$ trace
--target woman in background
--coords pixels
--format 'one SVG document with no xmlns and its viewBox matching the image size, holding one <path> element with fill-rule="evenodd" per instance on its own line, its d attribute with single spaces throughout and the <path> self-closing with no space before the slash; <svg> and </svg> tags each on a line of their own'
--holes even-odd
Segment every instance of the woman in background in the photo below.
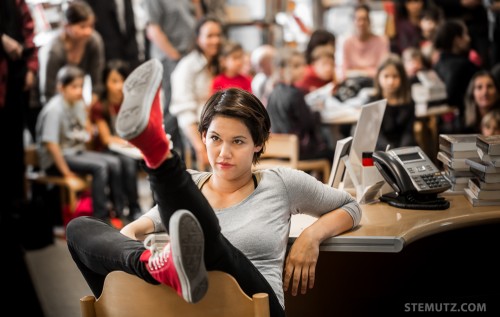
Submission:
<svg viewBox="0 0 500 317">
<path fill-rule="evenodd" d="M 104 45 L 101 36 L 94 30 L 95 16 L 93 10 L 85 1 L 70 1 L 64 13 L 64 24 L 62 29 L 58 35 L 48 44 L 48 56 L 44 67 L 45 73 L 41 75 L 45 85 L 42 89 L 42 95 L 46 102 L 56 94 L 56 79 L 58 70 L 67 65 L 73 65 L 78 67 L 83 70 L 86 75 L 90 75 L 92 83 L 92 103 L 96 101 L 103 88 L 101 77 L 105 62 Z"/>
<path fill-rule="evenodd" d="M 462 21 L 456 20 L 448 20 L 439 26 L 434 41 L 434 48 L 440 52 L 438 61 L 433 67 L 446 86 L 448 105 L 457 107 L 459 112 L 458 118 L 453 114 L 441 116 L 440 133 L 458 133 L 465 132 L 464 128 L 465 107 L 464 103 L 465 93 L 472 77 L 480 69 L 469 60 L 470 44 L 470 37 L 466 26 Z"/>
<path fill-rule="evenodd" d="M 140 159 L 140 155 L 135 158 L 127 155 L 112 151 L 112 145 L 117 145 L 126 148 L 133 148 L 127 141 L 121 138 L 116 134 L 115 127 L 116 117 L 123 101 L 123 84 L 130 71 L 127 63 L 121 60 L 112 60 L 107 63 L 102 75 L 105 89 L 101 95 L 99 100 L 92 105 L 90 111 L 90 119 L 97 129 L 97 137 L 94 142 L 95 151 L 96 150 L 117 156 L 121 163 L 121 176 L 123 188 L 123 200 L 129 208 L 128 221 L 134 220 L 142 214 L 141 208 L 139 204 L 139 198 L 137 185 L 138 167 L 138 163 Z"/>
<path fill-rule="evenodd" d="M 476 73 L 472 78 L 467 89 L 465 96 L 465 124 L 464 131 L 468 133 L 481 133 L 481 122 L 484 116 L 491 111 L 496 109 L 500 109 L 500 90 L 498 85 L 493 76 L 490 72 L 484 70 Z"/>
<path fill-rule="evenodd" d="M 390 54 L 382 63 L 378 68 L 375 79 L 375 92 L 370 101 L 374 101 L 382 99 L 387 99 L 387 105 L 384 114 L 376 147 L 379 150 L 384 150 L 389 146 L 393 148 L 416 145 L 414 134 L 415 108 L 415 104 L 411 97 L 411 92 L 409 82 L 401 58 L 394 54 Z"/>
<path fill-rule="evenodd" d="M 195 29 L 196 35 L 196 45 L 194 50 L 180 60 L 171 76 L 172 90 L 172 96 L 169 110 L 171 114 L 177 117 L 179 126 L 189 146 L 193 148 L 196 158 L 196 162 L 198 170 L 203 170 L 208 169 L 208 158 L 197 127 L 199 120 L 201 110 L 211 94 L 212 82 L 216 74 L 219 73 L 219 55 L 223 34 L 222 24 L 215 18 L 206 16 L 199 21 Z"/>
</svg>

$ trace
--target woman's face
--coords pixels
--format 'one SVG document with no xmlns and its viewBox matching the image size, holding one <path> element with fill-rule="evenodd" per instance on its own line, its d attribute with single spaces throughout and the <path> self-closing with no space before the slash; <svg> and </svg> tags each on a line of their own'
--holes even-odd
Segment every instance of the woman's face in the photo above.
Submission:
<svg viewBox="0 0 500 317">
<path fill-rule="evenodd" d="M 252 170 L 254 153 L 261 151 L 262 146 L 256 146 L 253 141 L 250 131 L 244 123 L 238 119 L 222 116 L 215 116 L 209 126 L 207 131 L 203 134 L 203 141 L 206 145 L 209 162 L 213 170 L 214 174 L 227 180 L 235 180 L 241 177 L 247 176 Z"/>
<path fill-rule="evenodd" d="M 108 76 L 106 80 L 106 87 L 109 98 L 110 97 L 115 99 L 118 98 L 120 99 L 123 98 L 123 91 L 122 91 L 124 80 L 123 76 L 117 71 L 116 70 L 112 70 L 108 75 Z"/>
<path fill-rule="evenodd" d="M 208 21 L 202 26 L 201 26 L 199 34 L 197 38 L 197 43 L 207 58 L 208 57 L 210 59 L 214 57 L 218 54 L 222 40 L 222 31 L 221 26 L 217 23 L 212 21 Z"/>
<path fill-rule="evenodd" d="M 482 110 L 486 110 L 490 108 L 494 105 L 498 98 L 498 93 L 494 84 L 493 80 L 488 76 L 480 76 L 475 79 L 474 83 L 473 94 L 476 105 Z"/>
<path fill-rule="evenodd" d="M 78 23 L 72 24 L 67 24 L 65 28 L 66 28 L 66 32 L 69 36 L 71 38 L 74 40 L 85 40 L 89 39 L 94 30 L 95 18 L 94 16 L 90 16 L 87 20 Z"/>
<path fill-rule="evenodd" d="M 379 84 L 382 90 L 383 97 L 390 97 L 394 95 L 398 90 L 401 84 L 401 78 L 399 73 L 394 65 L 391 64 L 382 69 L 378 76 Z"/>
<path fill-rule="evenodd" d="M 408 16 L 411 17 L 419 17 L 420 13 L 422 12 L 423 6 L 423 0 L 406 0 L 405 3 L 405 7 L 408 13 Z"/>
<path fill-rule="evenodd" d="M 456 50 L 457 51 L 462 52 L 466 52 L 469 50 L 470 46 L 470 37 L 468 32 L 467 29 L 465 29 L 462 35 L 455 38 L 454 43 Z"/>
</svg>

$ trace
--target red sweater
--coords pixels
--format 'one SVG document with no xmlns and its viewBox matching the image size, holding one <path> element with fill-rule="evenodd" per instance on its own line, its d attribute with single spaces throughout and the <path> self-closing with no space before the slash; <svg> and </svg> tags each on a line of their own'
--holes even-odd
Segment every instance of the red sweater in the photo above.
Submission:
<svg viewBox="0 0 500 317">
<path fill-rule="evenodd" d="M 223 90 L 229 88 L 240 88 L 245 90 L 252 93 L 251 86 L 251 79 L 245 76 L 241 75 L 237 75 L 233 77 L 229 77 L 224 74 L 218 74 L 214 79 L 212 83 L 212 94 L 219 90 Z"/>
</svg>

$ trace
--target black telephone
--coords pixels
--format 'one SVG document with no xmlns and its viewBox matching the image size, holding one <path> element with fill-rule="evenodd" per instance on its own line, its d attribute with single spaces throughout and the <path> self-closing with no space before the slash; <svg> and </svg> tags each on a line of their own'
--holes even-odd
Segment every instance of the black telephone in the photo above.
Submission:
<svg viewBox="0 0 500 317">
<path fill-rule="evenodd" d="M 389 185 L 394 189 L 393 193 L 382 195 L 379 199 L 395 207 L 409 209 L 438 209 L 440 210 L 449 208 L 449 202 L 442 197 L 436 195 L 451 188 L 451 183 L 446 179 L 423 151 L 417 146 L 393 149 L 386 151 L 374 151 L 373 156 L 374 164 Z"/>
</svg>

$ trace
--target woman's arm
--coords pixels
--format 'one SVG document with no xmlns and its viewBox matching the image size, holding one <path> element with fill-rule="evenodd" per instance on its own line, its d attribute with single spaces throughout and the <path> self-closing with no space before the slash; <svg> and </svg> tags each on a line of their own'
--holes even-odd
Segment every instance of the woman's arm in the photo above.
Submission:
<svg viewBox="0 0 500 317">
<path fill-rule="evenodd" d="M 60 147 L 59 144 L 52 142 L 46 142 L 44 144 L 54 160 L 54 163 L 61 174 L 65 177 L 79 177 L 74 173 L 72 172 L 67 164 L 66 160 L 65 160 Z"/>
<path fill-rule="evenodd" d="M 150 218 L 146 217 L 141 217 L 136 220 L 128 224 L 122 228 L 120 232 L 126 236 L 132 239 L 142 241 L 146 238 L 147 235 L 154 232 L 154 223 Z"/>
<path fill-rule="evenodd" d="M 284 282 L 283 286 L 285 291 L 292 285 L 291 291 L 293 296 L 297 295 L 299 283 L 301 284 L 300 293 L 305 294 L 308 288 L 313 289 L 315 281 L 315 271 L 319 253 L 319 247 L 322 242 L 330 237 L 338 235 L 352 228 L 354 224 L 354 220 L 349 213 L 342 209 L 336 209 L 324 215 L 303 231 L 295 241 L 291 247 L 285 262 L 284 275 Z"/>
</svg>

